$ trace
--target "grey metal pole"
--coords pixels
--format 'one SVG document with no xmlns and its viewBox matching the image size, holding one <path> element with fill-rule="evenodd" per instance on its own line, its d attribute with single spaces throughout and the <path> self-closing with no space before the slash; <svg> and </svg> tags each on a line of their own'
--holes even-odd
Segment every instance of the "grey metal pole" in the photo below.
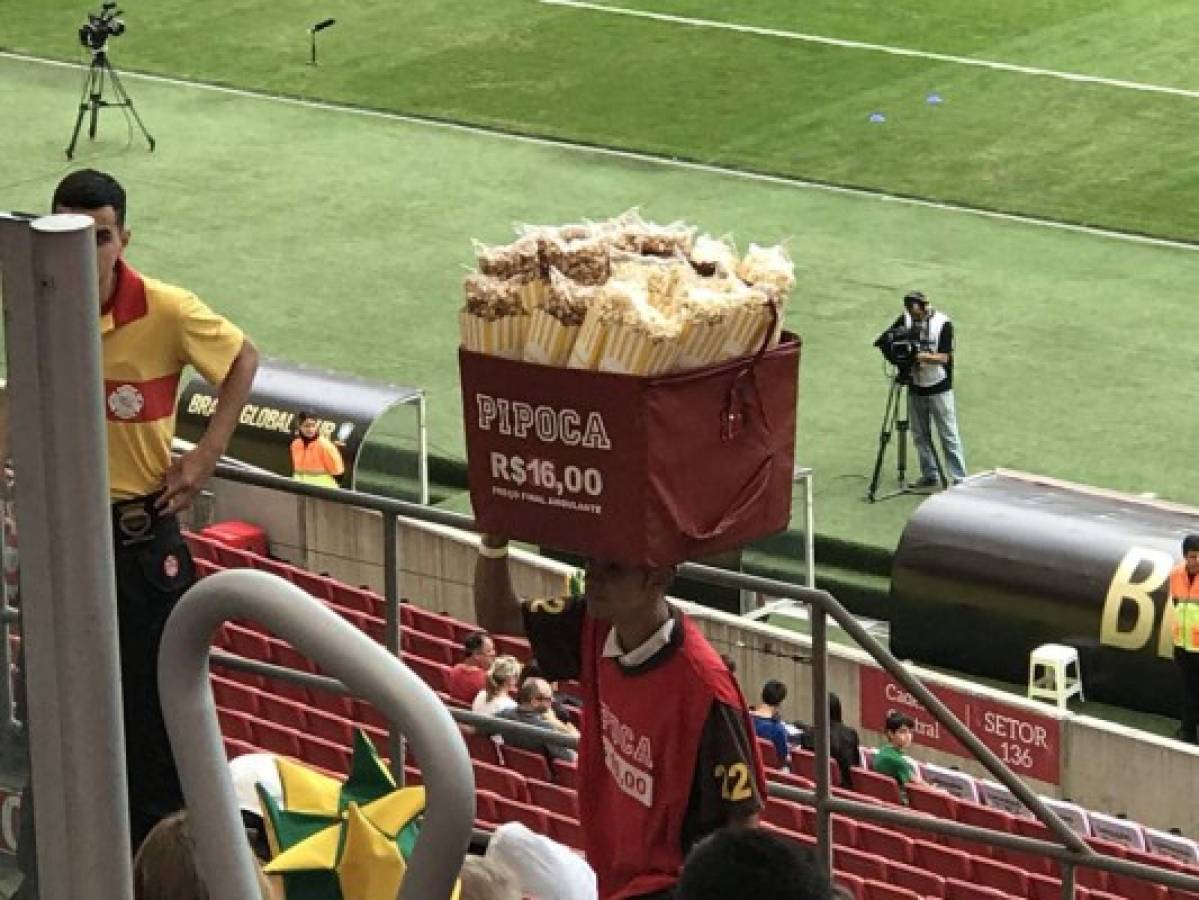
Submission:
<svg viewBox="0 0 1199 900">
<path fill-rule="evenodd" d="M 400 900 L 438 900 L 449 898 L 471 835 L 475 811 L 473 771 L 457 726 L 431 689 L 379 645 L 296 586 L 266 573 L 241 569 L 214 574 L 202 580 L 184 595 L 166 624 L 160 653 L 159 680 L 164 712 L 192 824 L 200 867 L 211 896 L 229 900 L 257 900 L 257 884 L 221 741 L 208 673 L 210 645 L 218 628 L 229 618 L 247 618 L 257 621 L 379 708 L 389 719 L 399 723 L 412 740 L 428 795 L 424 824 L 399 895 Z"/>
<path fill-rule="evenodd" d="M 26 589 L 23 606 L 29 729 L 41 896 L 51 898 L 86 897 L 98 900 L 128 900 L 132 886 L 115 590 L 103 412 L 97 271 L 92 219 L 85 216 L 50 216 L 28 224 L 0 216 L 0 255 L 3 259 L 11 420 L 11 442 L 22 485 L 17 511 Z"/>
<path fill-rule="evenodd" d="M 398 568 L 398 530 L 396 516 L 384 513 L 383 518 L 383 530 L 384 550 L 383 554 L 386 631 L 384 643 L 388 652 L 394 657 L 400 657 L 399 579 Z M 404 741 L 402 733 L 396 726 L 394 720 L 389 720 L 388 733 L 388 744 L 392 775 L 400 784 L 404 784 Z"/>
<path fill-rule="evenodd" d="M 829 801 L 831 792 L 829 771 L 830 745 L 827 679 L 828 663 L 827 624 L 825 612 L 820 606 L 812 605 L 811 609 L 813 718 L 815 731 L 815 741 L 816 833 L 821 861 L 830 874 L 833 870 L 833 860 Z"/>
</svg>

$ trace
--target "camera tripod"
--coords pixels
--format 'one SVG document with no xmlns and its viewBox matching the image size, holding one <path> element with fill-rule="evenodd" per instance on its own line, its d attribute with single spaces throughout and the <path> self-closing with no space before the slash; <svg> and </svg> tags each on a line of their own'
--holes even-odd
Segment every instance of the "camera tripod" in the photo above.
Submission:
<svg viewBox="0 0 1199 900">
<path fill-rule="evenodd" d="M 899 495 L 922 493 L 908 486 L 906 475 L 910 424 L 907 417 L 907 392 L 910 388 L 910 378 L 905 378 L 902 372 L 892 376 L 879 437 L 879 445 L 866 498 L 872 503 Z M 898 432 L 897 464 L 898 488 L 882 494 L 878 492 L 885 457 L 893 432 Z M 935 460 L 940 487 L 944 489 L 947 485 L 940 459 L 930 440 L 930 449 Z"/>
<path fill-rule="evenodd" d="M 83 91 L 76 120 L 66 155 L 69 160 L 73 158 L 84 116 L 89 115 L 88 137 L 93 141 L 96 137 L 99 113 L 102 108 L 111 107 L 125 108 L 129 110 L 146 140 L 150 151 L 154 151 L 156 143 L 137 113 L 133 103 L 108 58 L 105 49 L 101 48 L 92 50 L 92 61 L 85 75 Z M 116 98 L 113 102 L 103 98 L 106 77 Z"/>
</svg>

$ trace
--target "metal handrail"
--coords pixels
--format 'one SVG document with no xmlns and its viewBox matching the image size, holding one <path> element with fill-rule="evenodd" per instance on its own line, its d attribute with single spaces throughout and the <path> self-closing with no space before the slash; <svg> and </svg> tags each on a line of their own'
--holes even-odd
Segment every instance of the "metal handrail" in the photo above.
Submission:
<svg viewBox="0 0 1199 900">
<path fill-rule="evenodd" d="M 164 715 L 186 801 L 202 874 L 212 896 L 240 900 L 258 898 L 258 884 L 224 753 L 209 676 L 209 651 L 217 631 L 230 619 L 249 618 L 267 627 L 375 705 L 411 739 L 429 796 L 421 831 L 398 895 L 401 900 L 423 900 L 450 896 L 470 839 L 476 809 L 473 771 L 456 726 L 433 691 L 399 660 L 303 590 L 272 574 L 238 569 L 209 576 L 189 589 L 168 618 L 161 642 L 158 673 Z"/>
<path fill-rule="evenodd" d="M 1073 867 L 1078 864 L 1199 891 L 1199 879 L 1132 863 L 1094 850 L 1033 792 L 926 687 L 875 638 L 828 592 L 767 578 L 723 570 L 694 563 L 680 565 L 679 574 L 701 582 L 806 603 L 811 607 L 813 718 L 816 735 L 814 804 L 817 812 L 817 838 L 823 863 L 832 871 L 831 814 L 850 802 L 832 796 L 829 774 L 830 757 L 827 694 L 827 617 L 831 616 L 855 642 L 916 699 L 968 749 L 998 781 L 1010 790 L 1061 843 L 1063 897 L 1073 897 Z M 395 557 L 395 515 L 477 533 L 475 522 L 468 516 L 393 498 L 304 484 L 277 475 L 243 471 L 222 465 L 216 473 L 227 480 L 375 511 L 384 515 L 385 559 Z M 385 591 L 388 620 L 387 640 L 390 650 L 398 644 L 398 570 L 387 565 Z M 1013 835 L 983 827 L 954 823 L 964 837 L 996 846 Z M 894 823 L 934 831 L 926 817 L 898 810 L 887 810 Z M 397 765 L 393 739 L 393 768 Z"/>
</svg>

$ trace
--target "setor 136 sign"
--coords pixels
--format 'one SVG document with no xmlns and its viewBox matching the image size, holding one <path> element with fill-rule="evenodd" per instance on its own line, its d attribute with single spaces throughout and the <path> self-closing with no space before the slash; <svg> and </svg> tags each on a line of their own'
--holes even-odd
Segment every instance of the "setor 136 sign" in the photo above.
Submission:
<svg viewBox="0 0 1199 900">
<path fill-rule="evenodd" d="M 1060 784 L 1060 722 L 1055 718 L 984 697 L 976 696 L 948 687 L 929 685 L 930 689 L 976 736 L 1017 774 L 1053 784 Z M 903 712 L 915 721 L 914 755 L 918 758 L 920 748 L 925 747 L 965 758 L 972 758 L 972 754 L 907 691 L 879 668 L 867 667 L 860 671 L 860 713 L 862 727 L 882 732 L 884 719 L 892 711 Z"/>
</svg>

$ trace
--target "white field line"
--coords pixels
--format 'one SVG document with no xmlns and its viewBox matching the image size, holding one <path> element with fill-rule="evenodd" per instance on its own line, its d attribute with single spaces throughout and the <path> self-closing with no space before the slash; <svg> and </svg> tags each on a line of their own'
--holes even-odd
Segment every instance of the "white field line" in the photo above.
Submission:
<svg viewBox="0 0 1199 900">
<path fill-rule="evenodd" d="M 128 72 L 121 72 L 122 78 L 206 91 L 261 101 L 342 114 L 392 121 L 591 155 L 650 164 L 748 181 L 805 190 L 811 190 L 915 207 L 945 211 L 988 219 L 1057 230 L 1146 245 L 1199 252 L 1199 244 L 1053 220 L 890 194 L 884 192 L 740 170 L 732 168 L 600 146 L 573 143 L 569 141 L 503 132 L 462 123 L 434 120 L 396 113 L 301 99 L 163 76 Z M 60 68 L 83 69 L 85 65 L 4 51 L 0 51 L 0 59 Z"/>
<path fill-rule="evenodd" d="M 1199 90 L 1195 90 L 1089 75 L 983 59 L 953 55 L 762 27 L 627 8 L 578 0 L 540 0 L 544 5 L 559 6 L 697 27 L 716 29 L 836 47 L 868 51 L 903 57 L 915 58 L 1035 76 L 1052 78 L 1071 82 L 1100 85 L 1134 91 L 1165 94 L 1193 99 L 1199 98 Z"/>
</svg>

